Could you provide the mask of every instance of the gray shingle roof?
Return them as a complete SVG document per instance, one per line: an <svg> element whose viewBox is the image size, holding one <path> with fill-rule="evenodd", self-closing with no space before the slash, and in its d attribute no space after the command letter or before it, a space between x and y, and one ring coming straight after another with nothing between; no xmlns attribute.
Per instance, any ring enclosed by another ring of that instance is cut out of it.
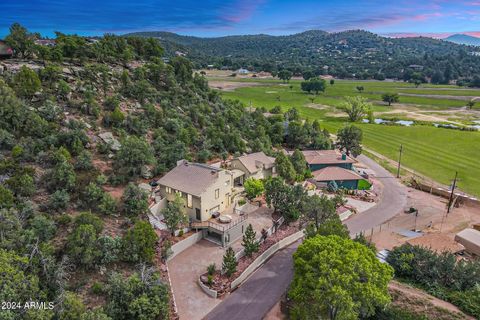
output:
<svg viewBox="0 0 480 320"><path fill-rule="evenodd" d="M185 161L184 162L175 167L164 176L157 181L161 185L167 186L173 189L197 196L201 194L219 178L219 172L224 169L217 168L203 164L193 163Z"/></svg>

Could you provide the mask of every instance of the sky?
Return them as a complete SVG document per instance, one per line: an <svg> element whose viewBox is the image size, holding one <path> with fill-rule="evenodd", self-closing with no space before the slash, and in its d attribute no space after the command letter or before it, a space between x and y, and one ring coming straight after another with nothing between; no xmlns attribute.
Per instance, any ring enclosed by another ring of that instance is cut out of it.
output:
<svg viewBox="0 0 480 320"><path fill-rule="evenodd" d="M8 33L8 27L15 22L19 22L33 32L38 32L45 36L54 37L54 31L84 35L101 35L105 33L123 34L138 31L169 31L181 34L208 37L243 34L265 34L280 35L291 34L313 29L335 32L354 29L361 29L392 37L421 35L441 38L457 33L462 33L480 37L480 0L356 0L316 0L296 0L292 1L280 0L178 0L174 1L152 0L0 0L0 39Z"/></svg>

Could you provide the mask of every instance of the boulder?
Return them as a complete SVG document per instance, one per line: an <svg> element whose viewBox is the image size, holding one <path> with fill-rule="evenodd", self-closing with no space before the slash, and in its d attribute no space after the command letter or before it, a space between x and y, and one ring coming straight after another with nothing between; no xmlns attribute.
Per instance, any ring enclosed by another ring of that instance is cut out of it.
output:
<svg viewBox="0 0 480 320"><path fill-rule="evenodd" d="M99 136L105 143L109 145L111 150L113 151L117 151L120 150L121 146L120 142L115 138L111 132L102 132L104 133L100 133Z"/></svg>

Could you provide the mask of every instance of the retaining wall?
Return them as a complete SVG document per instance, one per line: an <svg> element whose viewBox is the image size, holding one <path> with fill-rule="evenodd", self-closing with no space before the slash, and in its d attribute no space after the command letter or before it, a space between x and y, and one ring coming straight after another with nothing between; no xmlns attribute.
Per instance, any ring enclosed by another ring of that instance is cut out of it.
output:
<svg viewBox="0 0 480 320"><path fill-rule="evenodd" d="M199 241L203 238L203 232L197 232L187 238L176 243L171 247L172 253L168 258L167 261L171 260L172 259L177 255L185 250Z"/></svg>
<svg viewBox="0 0 480 320"><path fill-rule="evenodd" d="M296 233L289 236L281 240L277 243L273 245L264 252L251 263L244 271L244 272L231 283L231 288L232 290L239 286L242 282L246 280L255 270L263 264L275 253L279 250L282 249L300 239L304 236L304 231L302 230Z"/></svg>
<svg viewBox="0 0 480 320"><path fill-rule="evenodd" d="M200 287L206 294L215 299L217 298L217 291L213 290L209 288L201 282L200 277L197 282Z"/></svg>

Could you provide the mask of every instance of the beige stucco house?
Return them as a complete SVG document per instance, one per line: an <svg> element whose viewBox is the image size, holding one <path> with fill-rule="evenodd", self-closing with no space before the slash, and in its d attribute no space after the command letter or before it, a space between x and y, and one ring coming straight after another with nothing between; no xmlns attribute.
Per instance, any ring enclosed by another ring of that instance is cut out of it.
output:
<svg viewBox="0 0 480 320"><path fill-rule="evenodd" d="M276 176L275 158L267 156L262 152L258 152L249 154L238 157L231 160L229 164L229 168L233 170L238 170L243 171L244 175L237 178L235 183L242 184L244 180L250 177L257 179L266 179L272 176Z"/></svg>

